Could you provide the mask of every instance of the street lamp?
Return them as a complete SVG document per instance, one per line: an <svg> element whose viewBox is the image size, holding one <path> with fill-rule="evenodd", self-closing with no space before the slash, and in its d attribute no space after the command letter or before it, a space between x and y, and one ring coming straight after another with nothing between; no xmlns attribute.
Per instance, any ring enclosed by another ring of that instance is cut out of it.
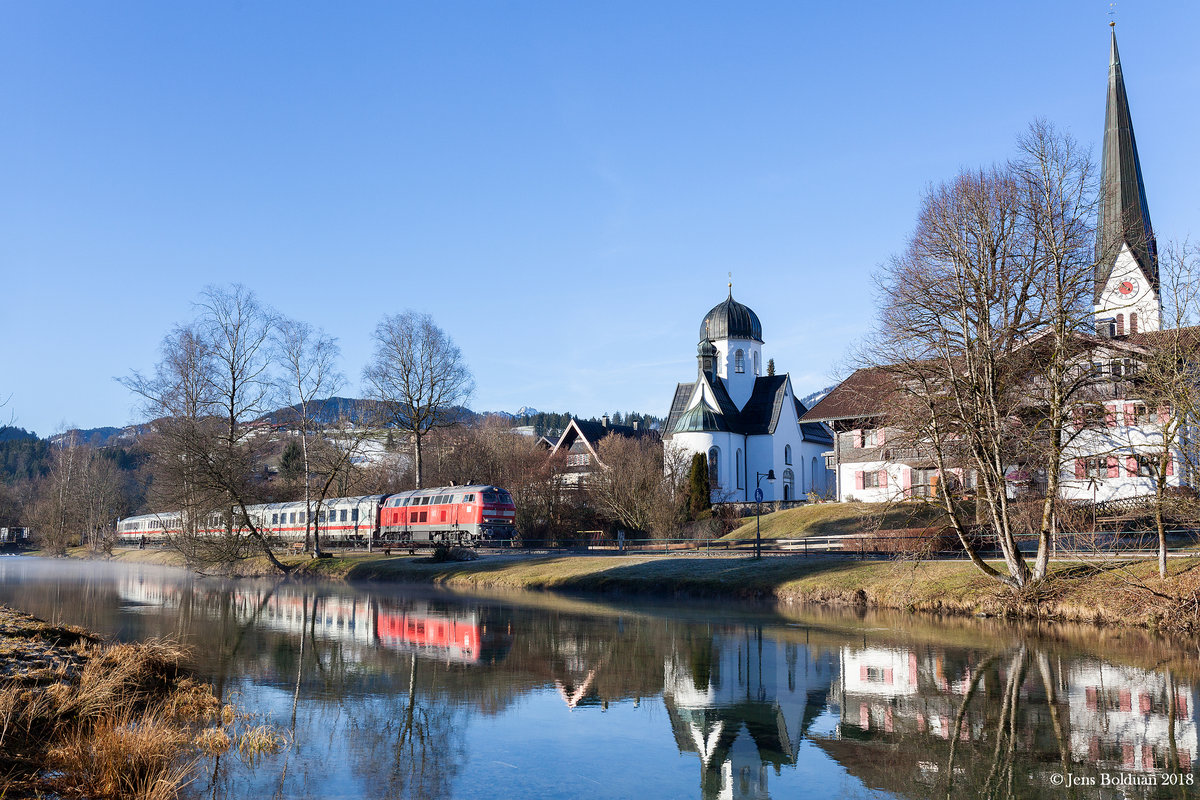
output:
<svg viewBox="0 0 1200 800"><path fill-rule="evenodd" d="M775 475L773 469L769 469L767 473L756 472L756 489L755 493L756 509L756 526L755 559L761 559L761 532L760 528L761 506L763 495L760 485L762 477L766 477L769 483L773 483L775 479Z"/></svg>

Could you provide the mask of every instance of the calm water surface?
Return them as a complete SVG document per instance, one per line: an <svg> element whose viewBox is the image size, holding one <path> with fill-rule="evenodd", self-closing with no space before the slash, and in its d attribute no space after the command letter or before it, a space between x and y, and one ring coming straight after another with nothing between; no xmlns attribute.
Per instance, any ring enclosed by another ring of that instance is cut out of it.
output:
<svg viewBox="0 0 1200 800"><path fill-rule="evenodd" d="M233 757L224 759L188 789L196 798L557 798L1190 797L1197 770L1200 681L1195 644L1069 627L1035 630L996 623L827 612L760 612L726 604L661 605L640 601L618 605L533 595L485 598L433 592L427 588L209 580L157 567L0 558L0 601L54 621L76 624L125 640L170 636L194 649L200 671L222 694L292 733L294 746L251 769Z"/></svg>

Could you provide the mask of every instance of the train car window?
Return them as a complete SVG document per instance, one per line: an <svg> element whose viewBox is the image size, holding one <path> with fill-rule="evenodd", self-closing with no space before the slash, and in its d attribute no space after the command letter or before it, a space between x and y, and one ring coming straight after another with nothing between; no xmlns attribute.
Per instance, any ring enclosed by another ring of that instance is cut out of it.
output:
<svg viewBox="0 0 1200 800"><path fill-rule="evenodd" d="M359 512L357 508L353 508L355 509L351 509L351 521L357 522L359 518Z"/></svg>
<svg viewBox="0 0 1200 800"><path fill-rule="evenodd" d="M325 522L326 518L326 511L320 511L317 516L318 516L317 522Z"/></svg>
<svg viewBox="0 0 1200 800"><path fill-rule="evenodd" d="M297 516L295 512L291 512L290 515L290 523L295 523L296 521L296 516Z"/></svg>
<svg viewBox="0 0 1200 800"><path fill-rule="evenodd" d="M340 512L340 522L347 522L347 510L343 508Z"/></svg>
<svg viewBox="0 0 1200 800"><path fill-rule="evenodd" d="M278 517L279 517L278 513L273 513L272 516L272 523L273 525L278 523Z"/></svg>

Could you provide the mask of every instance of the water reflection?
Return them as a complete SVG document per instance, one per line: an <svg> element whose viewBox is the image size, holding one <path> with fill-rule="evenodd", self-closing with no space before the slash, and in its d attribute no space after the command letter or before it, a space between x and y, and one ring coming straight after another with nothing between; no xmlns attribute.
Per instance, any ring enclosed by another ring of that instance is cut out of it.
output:
<svg viewBox="0 0 1200 800"><path fill-rule="evenodd" d="M1196 653L1163 643L1107 643L1103 658L1087 637L1045 636L999 625L914 623L912 618L754 614L732 620L728 609L620 607L547 598L473 599L415 589L197 580L175 571L138 567L101 568L0 559L0 599L47 618L80 624L125 638L171 636L195 647L201 669L224 696L236 697L294 733L295 747L252 770L230 758L192 788L198 797L489 797L493 796L747 798L806 796L955 797L1063 797L1053 779L1067 774L1084 787L1077 796L1186 797L1187 786L1102 786L1103 775L1154 778L1198 769Z"/></svg>

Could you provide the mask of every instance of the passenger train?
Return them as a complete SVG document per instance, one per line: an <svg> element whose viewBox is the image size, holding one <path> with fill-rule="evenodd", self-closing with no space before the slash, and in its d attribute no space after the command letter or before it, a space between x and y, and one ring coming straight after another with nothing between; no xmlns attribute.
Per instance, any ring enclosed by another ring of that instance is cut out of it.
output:
<svg viewBox="0 0 1200 800"><path fill-rule="evenodd" d="M247 510L257 528L270 538L282 541L303 541L307 527L320 535L322 543L362 546L400 546L416 544L453 544L467 546L509 542L515 534L515 507L509 492L490 484L423 489L392 494L327 499L321 503L309 527L308 508L303 501L250 506ZM181 532L182 515L179 511L134 516L120 521L117 527L118 542L135 546L144 541L159 541ZM220 535L226 531L225 519L217 512L200 521L197 532L202 535ZM237 530L245 532L248 527L238 511L234 518Z"/></svg>

